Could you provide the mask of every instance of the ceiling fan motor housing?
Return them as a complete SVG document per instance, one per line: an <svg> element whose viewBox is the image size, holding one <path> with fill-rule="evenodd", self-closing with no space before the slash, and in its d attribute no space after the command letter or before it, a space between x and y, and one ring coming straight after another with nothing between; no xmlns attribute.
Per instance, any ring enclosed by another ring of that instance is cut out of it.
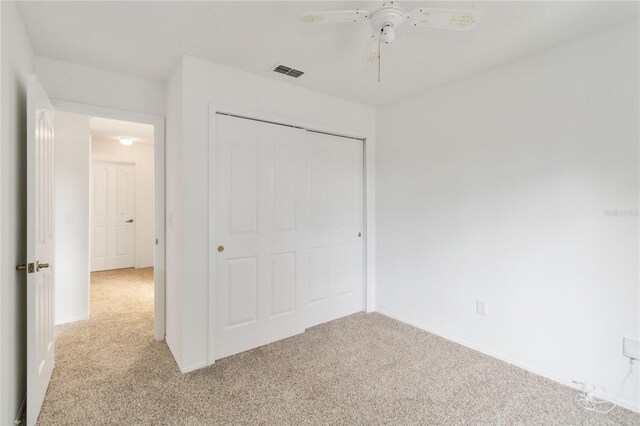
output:
<svg viewBox="0 0 640 426"><path fill-rule="evenodd" d="M406 19L407 19L404 11L400 8L393 5L393 1L385 4L382 7L370 13L369 16L371 24L374 30L380 34L380 40L385 43L391 43L395 38L395 29L401 26Z"/></svg>

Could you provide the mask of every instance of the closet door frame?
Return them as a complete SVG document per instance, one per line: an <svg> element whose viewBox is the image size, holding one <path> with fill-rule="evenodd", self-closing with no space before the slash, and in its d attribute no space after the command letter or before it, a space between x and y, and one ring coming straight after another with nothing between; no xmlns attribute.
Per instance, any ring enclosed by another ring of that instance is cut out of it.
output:
<svg viewBox="0 0 640 426"><path fill-rule="evenodd" d="M216 209L215 155L216 149L216 115L228 115L280 125L299 128L311 131L349 138L361 140L363 145L363 217L364 240L363 255L363 294L362 307L364 312L371 312L375 310L374 301L374 292L375 272L373 264L375 241L375 236L373 228L375 210L374 199L374 175L375 171L374 154L374 144L372 131L364 133L347 129L334 127L242 108L209 103L209 145L208 162L209 196L208 269L208 357L207 361L209 365L214 364L215 360L215 340L216 330L215 326L216 266L216 234L214 213Z"/></svg>

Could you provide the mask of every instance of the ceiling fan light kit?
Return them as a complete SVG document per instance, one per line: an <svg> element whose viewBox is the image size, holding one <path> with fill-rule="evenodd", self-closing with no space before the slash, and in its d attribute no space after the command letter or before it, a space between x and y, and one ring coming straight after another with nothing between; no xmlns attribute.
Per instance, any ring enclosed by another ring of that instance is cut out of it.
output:
<svg viewBox="0 0 640 426"><path fill-rule="evenodd" d="M367 63L380 63L380 43L389 44L395 40L396 30L406 23L408 26L463 31L468 31L474 28L479 22L480 12L476 10L470 10L435 8L429 8L425 7L406 12L393 1L385 1L382 6L371 12L357 9L352 10L305 13L300 18L300 22L307 24L323 24L356 23L367 20L373 30L372 38L369 43L365 57Z"/></svg>
<svg viewBox="0 0 640 426"><path fill-rule="evenodd" d="M389 6L385 2L382 7L372 12L369 16L370 23L375 32L379 34L380 41L386 44L391 43L395 38L395 29L400 27L407 19L407 17L402 9L393 5L393 2L389 2Z"/></svg>

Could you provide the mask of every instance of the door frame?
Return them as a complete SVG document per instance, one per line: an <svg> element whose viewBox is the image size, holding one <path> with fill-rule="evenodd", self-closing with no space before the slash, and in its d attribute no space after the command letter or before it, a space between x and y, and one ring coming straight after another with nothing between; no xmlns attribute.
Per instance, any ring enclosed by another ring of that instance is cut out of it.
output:
<svg viewBox="0 0 640 426"><path fill-rule="evenodd" d="M93 179L93 167L95 163L102 163L121 164L133 166L134 172L134 218L137 222L141 216L140 211L139 195L141 195L139 166L138 161L104 160L106 159L92 157L90 160L90 179ZM140 268L140 232L136 222L134 222L134 241L133 258L134 268ZM90 206L89 212L90 216L89 224L91 228L89 232L91 237L92 225L92 219L93 215L91 210L94 206ZM93 251L93 239L90 238L89 250L91 254ZM94 194L90 183L90 200L93 200ZM89 269L91 272L91 256L90 254L89 259L90 264Z"/></svg>
<svg viewBox="0 0 640 426"><path fill-rule="evenodd" d="M337 136L360 140L363 142L363 227L364 231L363 262L363 310L368 313L375 311L374 296L375 271L373 262L375 254L375 233L374 228L375 206L374 202L375 148L373 134L373 130L366 132L358 131L271 114L244 108L213 103L209 103L208 119L209 127L209 145L208 170L209 190L208 281L208 330L207 365L215 364L215 301L216 283L215 256L216 238L214 213L215 209L215 177L216 169L215 165L216 137L216 115L219 114L254 120Z"/></svg>
<svg viewBox="0 0 640 426"><path fill-rule="evenodd" d="M166 331L166 249L166 192L165 117L160 115L150 114L97 106L57 99L51 99L55 110L105 118L149 124L154 126L154 174L155 196L155 224L156 246L154 257L154 338L159 341L164 340ZM86 266L90 271L90 264Z"/></svg>

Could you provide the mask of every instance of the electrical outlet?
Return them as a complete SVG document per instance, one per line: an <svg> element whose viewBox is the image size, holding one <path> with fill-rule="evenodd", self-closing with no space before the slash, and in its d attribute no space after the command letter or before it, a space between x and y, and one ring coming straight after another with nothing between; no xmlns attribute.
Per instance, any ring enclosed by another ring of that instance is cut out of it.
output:
<svg viewBox="0 0 640 426"><path fill-rule="evenodd" d="M627 337L623 337L623 355L634 360L640 360L640 341Z"/></svg>
<svg viewBox="0 0 640 426"><path fill-rule="evenodd" d="M476 300L476 308L477 314L484 316L486 316L487 307L486 305L486 301L477 299L479 300Z"/></svg>

